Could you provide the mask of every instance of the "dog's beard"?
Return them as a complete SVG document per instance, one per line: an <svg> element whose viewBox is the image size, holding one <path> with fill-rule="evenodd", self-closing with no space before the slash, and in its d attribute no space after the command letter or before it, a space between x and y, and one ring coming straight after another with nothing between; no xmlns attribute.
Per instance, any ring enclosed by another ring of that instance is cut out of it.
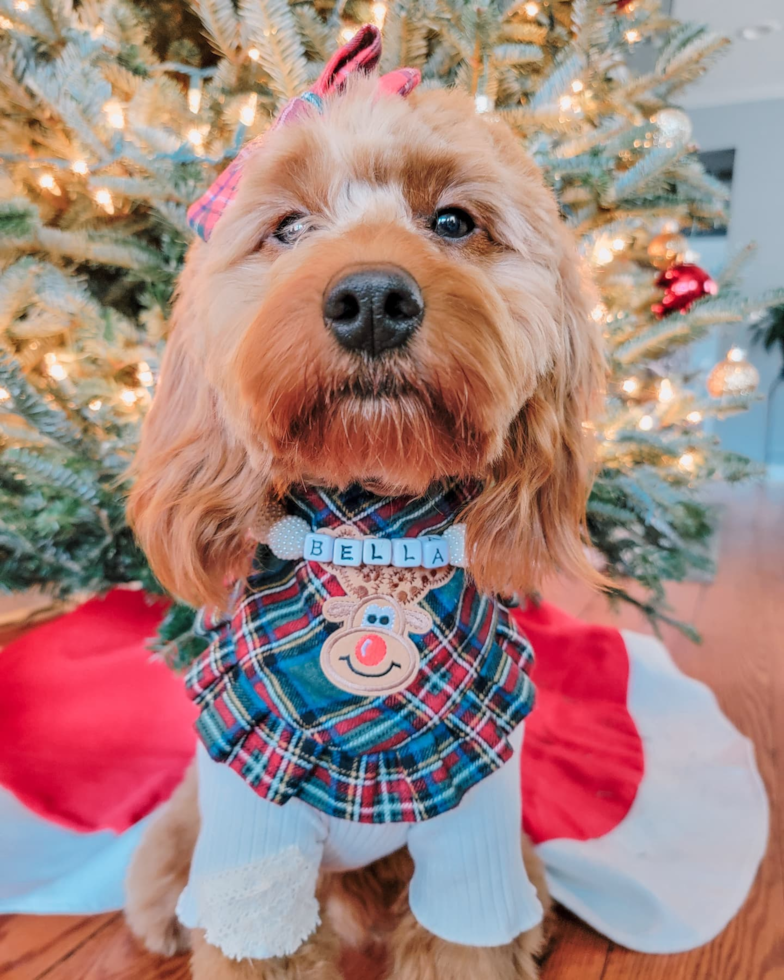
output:
<svg viewBox="0 0 784 980"><path fill-rule="evenodd" d="M312 393L305 401L290 400L296 407L292 413L274 412L268 428L272 452L285 476L338 486L359 482L374 488L419 493L435 482L446 478L469 478L483 472L497 449L495 437L475 424L465 400L451 401L440 387L412 377L412 373L373 363Z"/></svg>

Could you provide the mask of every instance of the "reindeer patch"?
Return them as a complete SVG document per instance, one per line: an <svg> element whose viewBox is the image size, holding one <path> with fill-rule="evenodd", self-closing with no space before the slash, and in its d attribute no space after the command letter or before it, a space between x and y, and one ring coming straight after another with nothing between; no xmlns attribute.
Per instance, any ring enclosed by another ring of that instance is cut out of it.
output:
<svg viewBox="0 0 784 980"><path fill-rule="evenodd" d="M324 604L323 615L330 621L344 624L323 645L320 657L321 669L334 685L345 691L370 697L390 694L405 689L418 673L420 662L419 652L408 635L409 631L425 634L432 624L429 615L421 609L407 609L391 596L377 595L359 601L349 598L331 598Z"/></svg>
<svg viewBox="0 0 784 980"><path fill-rule="evenodd" d="M327 621L340 623L341 627L328 638L321 650L320 665L327 678L341 690L369 697L385 696L405 689L415 679L420 667L420 654L409 633L424 634L432 628L430 614L416 604L429 590L446 583L456 569L449 567L434 569L375 566L354 567L330 565L330 569L346 593L346 597L331 597L324 604L322 612ZM352 527L346 527L334 532L337 537L360 537Z"/></svg>

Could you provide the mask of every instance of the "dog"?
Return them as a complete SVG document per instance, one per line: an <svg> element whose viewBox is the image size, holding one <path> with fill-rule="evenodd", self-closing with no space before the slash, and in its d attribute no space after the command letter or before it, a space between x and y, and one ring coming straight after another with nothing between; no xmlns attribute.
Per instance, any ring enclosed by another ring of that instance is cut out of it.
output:
<svg viewBox="0 0 784 980"><path fill-rule="evenodd" d="M552 568L596 582L585 552L585 508L591 475L592 443L587 421L604 376L601 341L575 247L539 171L501 120L477 113L472 99L457 91L432 90L380 95L377 76L356 72L316 111L266 135L262 152L245 156L236 194L205 242L192 245L182 274L158 390L142 431L129 504L130 520L158 578L173 594L193 605L230 610L240 584L260 581L252 562L256 541L270 541L287 499L355 488L378 499L424 500L438 486L473 488L459 501L464 540L451 539L456 565L479 597L530 593ZM412 859L402 848L340 875L323 869L314 888L319 910L305 939L278 956L228 955L198 922L189 932L175 913L188 881L199 832L196 773L193 769L143 840L129 871L126 915L131 929L149 949L168 954L191 945L195 980L339 980L340 941L359 946L381 936L387 946L386 975L401 980L534 980L544 935L541 923L496 943L468 945L428 930L411 910ZM320 619L344 624L330 634L332 683L356 695L358 683L396 698L394 683L381 680L388 644L412 676L434 606L423 618L416 604L427 591L446 588L452 569L437 565L416 581L390 558L384 562L382 603L355 566L331 567L332 614ZM526 846L526 865L543 907L548 903L540 867ZM279 932L303 904L282 901ZM294 803L264 802L265 806L293 815Z"/></svg>

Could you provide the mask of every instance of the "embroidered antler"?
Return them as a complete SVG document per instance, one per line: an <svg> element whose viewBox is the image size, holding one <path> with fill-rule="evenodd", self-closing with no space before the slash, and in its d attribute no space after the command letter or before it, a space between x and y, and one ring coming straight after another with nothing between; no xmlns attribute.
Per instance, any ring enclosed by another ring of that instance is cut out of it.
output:
<svg viewBox="0 0 784 980"><path fill-rule="evenodd" d="M455 572L455 568L450 566L428 569L422 567L410 568L401 568L393 566L363 565L357 567L339 566L331 564L328 569L336 577L346 594L360 600L372 595L389 595L402 605L407 606L414 604L431 590L445 584ZM363 537L354 527L345 526L334 532L336 537L349 537L357 539Z"/></svg>

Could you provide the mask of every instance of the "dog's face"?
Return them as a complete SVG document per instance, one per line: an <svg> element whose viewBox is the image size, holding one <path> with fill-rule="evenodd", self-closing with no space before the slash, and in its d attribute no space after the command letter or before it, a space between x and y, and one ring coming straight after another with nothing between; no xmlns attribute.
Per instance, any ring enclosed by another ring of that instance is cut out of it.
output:
<svg viewBox="0 0 784 980"><path fill-rule="evenodd" d="M255 511L269 491L305 481L340 487L358 481L376 489L418 494L441 477L478 478L486 487L468 518L474 571L481 583L498 588L531 579L548 554L567 564L566 554L579 552L579 527L587 488L581 424L601 360L570 243L541 177L503 125L475 115L471 101L455 93L435 92L378 99L372 78L327 103L324 114L276 129L245 164L238 194L218 223L208 244L195 246L186 267L161 385L143 433L130 515L162 581L193 602L217 598L216 583L237 567ZM490 543L524 550L525 574L508 567L505 583L491 573L502 558L511 566L512 555L492 557ZM177 571L177 552L187 567Z"/></svg>

